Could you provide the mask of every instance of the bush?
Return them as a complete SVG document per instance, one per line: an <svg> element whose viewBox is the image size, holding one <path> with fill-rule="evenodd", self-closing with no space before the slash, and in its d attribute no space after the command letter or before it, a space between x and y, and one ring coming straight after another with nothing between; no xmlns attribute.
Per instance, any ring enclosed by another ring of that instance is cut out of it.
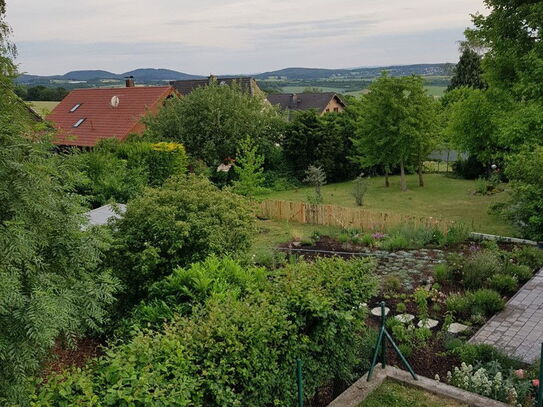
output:
<svg viewBox="0 0 543 407"><path fill-rule="evenodd" d="M230 192L217 189L206 178L191 175L169 179L162 188L148 190L140 197L130 202L123 217L115 223L115 246L110 256L112 266L127 288L124 300L129 305L145 297L147 290L152 283L160 280L174 269L202 260L212 254L224 255L244 253L250 246L254 222L254 216L250 204L243 198Z"/></svg>
<svg viewBox="0 0 543 407"><path fill-rule="evenodd" d="M467 258L464 264L464 276L463 281L466 288L471 289L479 288L485 286L488 280L495 274L499 273L503 267L502 262L498 254L491 251L480 251L473 254Z"/></svg>
<svg viewBox="0 0 543 407"><path fill-rule="evenodd" d="M451 271L447 265L448 264L439 264L435 267L434 272L435 280L441 284L444 284L453 282L453 276Z"/></svg>
<svg viewBox="0 0 543 407"><path fill-rule="evenodd" d="M409 246L409 241L405 237L400 235L394 236L388 236L380 243L379 247L384 250L391 251L395 251L408 248Z"/></svg>
<svg viewBox="0 0 543 407"><path fill-rule="evenodd" d="M488 283L491 288L497 291L503 295L507 295L515 293L518 289L519 285L517 278L511 275L503 274L496 274L489 279Z"/></svg>
<svg viewBox="0 0 543 407"><path fill-rule="evenodd" d="M352 196L355 198L355 203L356 201L357 206L363 206L364 200L367 190L368 189L367 180L365 179L361 176L358 176L353 182Z"/></svg>
<svg viewBox="0 0 543 407"><path fill-rule="evenodd" d="M510 358L501 351L490 345L484 344L470 344L466 343L455 347L451 351L452 354L458 356L463 363L474 366L484 364L491 362L498 362L503 367L507 369L515 369L521 367L521 362Z"/></svg>
<svg viewBox="0 0 543 407"><path fill-rule="evenodd" d="M317 389L334 378L351 381L360 368L360 355L368 352L367 343L375 339L375 334L365 339L360 336L368 334L363 325L366 309L359 305L375 295L376 281L372 275L373 263L361 260L352 262L336 259L320 259L314 262L291 265L273 274L273 279L265 279L259 290L252 290L241 297L223 293L213 294L193 310L193 316L176 319L162 332L139 334L128 343L111 348L99 362L80 371L68 372L50 380L39 389L35 406L90 404L104 399L111 405L123 405L128 399L136 405L223 406L287 407L294 404L296 399L294 369L297 357L304 363L304 388L306 397L311 397Z"/></svg>
<svg viewBox="0 0 543 407"><path fill-rule="evenodd" d="M384 243L385 245L387 240L393 240L390 244L398 249L407 248L414 249L423 247L434 244L438 245L443 238L443 233L438 229L433 227L417 226L413 224L406 223L393 228L389 232L389 236Z"/></svg>
<svg viewBox="0 0 543 407"><path fill-rule="evenodd" d="M515 247L513 251L510 254L511 258L515 260L518 264L523 265L529 267L532 271L543 267L543 250L534 247L526 246L519 247Z"/></svg>
<svg viewBox="0 0 543 407"><path fill-rule="evenodd" d="M468 292L461 294L452 294L446 299L447 309L460 317L466 318L474 314L481 314L488 317L504 309L505 303L498 292L490 289L481 289L473 292Z"/></svg>
<svg viewBox="0 0 543 407"><path fill-rule="evenodd" d="M503 299L498 292L490 289L481 289L473 292L473 304L471 310L473 314L480 313L485 315L490 316L504 309L505 303Z"/></svg>
<svg viewBox="0 0 543 407"><path fill-rule="evenodd" d="M440 242L442 246L452 246L457 245L464 242L468 240L470 236L470 231L468 227L463 223L455 223L450 227L445 236Z"/></svg>
<svg viewBox="0 0 543 407"><path fill-rule="evenodd" d="M389 292L395 292L399 291L402 287L402 282L398 275L387 275L383 280L382 287L383 285L383 290Z"/></svg>
<svg viewBox="0 0 543 407"><path fill-rule="evenodd" d="M521 265L516 264L506 263L504 273L509 275L517 279L520 283L524 283L530 280L533 276L533 269L527 266Z"/></svg>
<svg viewBox="0 0 543 407"><path fill-rule="evenodd" d="M470 156L468 159L464 160L461 159L454 163L453 164L453 171L459 176L465 179L476 179L480 177L485 174L487 170L485 166L474 156Z"/></svg>

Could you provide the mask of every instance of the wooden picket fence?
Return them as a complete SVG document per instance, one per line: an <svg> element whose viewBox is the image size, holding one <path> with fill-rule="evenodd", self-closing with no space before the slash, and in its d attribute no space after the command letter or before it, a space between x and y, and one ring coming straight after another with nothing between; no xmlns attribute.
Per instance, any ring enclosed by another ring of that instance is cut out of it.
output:
<svg viewBox="0 0 543 407"><path fill-rule="evenodd" d="M357 208L350 208L331 205L316 205L303 202L296 202L280 200L265 200L260 205L258 215L263 218L289 221L310 224L330 226L337 226L346 229L359 229L367 231L386 232L391 228L403 224L410 224L423 227L436 227L445 233L454 222L428 217L421 217L373 211Z"/></svg>

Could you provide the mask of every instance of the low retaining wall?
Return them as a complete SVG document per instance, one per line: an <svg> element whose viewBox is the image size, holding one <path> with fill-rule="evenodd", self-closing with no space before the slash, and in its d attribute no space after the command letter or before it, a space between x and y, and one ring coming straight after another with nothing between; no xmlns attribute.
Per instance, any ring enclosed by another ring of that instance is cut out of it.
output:
<svg viewBox="0 0 543 407"><path fill-rule="evenodd" d="M375 390L387 379L428 392L443 397L454 400L472 407L511 407L504 403L481 396L422 376L418 376L418 380L414 380L409 373L394 367L388 366L384 369L377 367L374 371L371 381L367 382L367 373L331 403L327 407L357 407Z"/></svg>
<svg viewBox="0 0 543 407"><path fill-rule="evenodd" d="M539 246L538 242L533 241L529 240L510 237L506 237L502 236L487 234L472 232L471 237L476 240L490 240L498 242L512 243L517 244L535 246Z"/></svg>

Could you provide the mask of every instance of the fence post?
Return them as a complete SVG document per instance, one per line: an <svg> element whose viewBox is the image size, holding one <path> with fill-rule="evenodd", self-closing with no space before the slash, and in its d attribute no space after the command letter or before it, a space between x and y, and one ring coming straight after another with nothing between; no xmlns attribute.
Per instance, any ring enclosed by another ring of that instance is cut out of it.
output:
<svg viewBox="0 0 543 407"><path fill-rule="evenodd" d="M302 365L302 361L298 358L296 362L297 366L297 376L298 396L298 407L303 407L304 402L303 391L303 378Z"/></svg>

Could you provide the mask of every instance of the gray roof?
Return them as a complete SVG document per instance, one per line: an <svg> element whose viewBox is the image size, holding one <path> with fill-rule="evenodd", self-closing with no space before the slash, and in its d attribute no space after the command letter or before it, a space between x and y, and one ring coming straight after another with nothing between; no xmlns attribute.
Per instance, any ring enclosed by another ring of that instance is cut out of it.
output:
<svg viewBox="0 0 543 407"><path fill-rule="evenodd" d="M88 223L89 226L99 226L107 224L110 219L116 219L120 218L122 214L126 211L126 205L122 204L117 204L113 205L106 205L90 211L85 214L89 220ZM116 211L115 206L117 209Z"/></svg>
<svg viewBox="0 0 543 407"><path fill-rule="evenodd" d="M254 95L258 87L253 78L249 77L214 77L212 76L206 79L188 80L183 80L171 81L170 85L174 87L181 95L187 95L197 88L208 86L215 78L218 84L225 84L230 86L235 83L239 84L244 92Z"/></svg>
<svg viewBox="0 0 543 407"><path fill-rule="evenodd" d="M339 97L336 93L330 92L322 93L278 94L269 94L267 98L271 105L278 105L285 110L306 110L315 109L320 112L323 112L332 99L336 98L344 106L345 106L344 102Z"/></svg>

